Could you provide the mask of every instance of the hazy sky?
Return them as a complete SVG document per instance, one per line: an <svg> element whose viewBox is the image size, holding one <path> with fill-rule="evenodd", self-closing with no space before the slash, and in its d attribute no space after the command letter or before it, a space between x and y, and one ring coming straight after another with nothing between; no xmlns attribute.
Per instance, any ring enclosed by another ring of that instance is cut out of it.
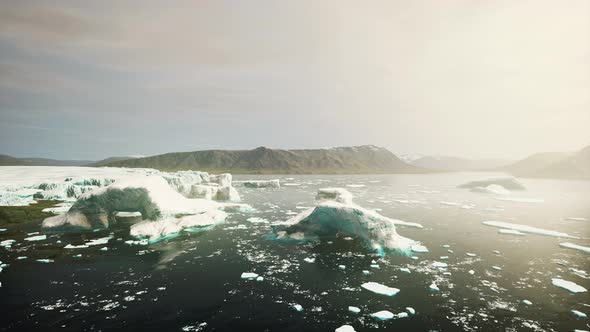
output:
<svg viewBox="0 0 590 332"><path fill-rule="evenodd" d="M574 150L590 144L590 0L424 1L262 0L234 1L20 1L0 0L0 153L18 156L37 156L68 159L96 159L114 155L142 155L216 148L243 149L265 146L281 148L308 148L368 144L383 145L395 153L521 158L533 152Z"/></svg>

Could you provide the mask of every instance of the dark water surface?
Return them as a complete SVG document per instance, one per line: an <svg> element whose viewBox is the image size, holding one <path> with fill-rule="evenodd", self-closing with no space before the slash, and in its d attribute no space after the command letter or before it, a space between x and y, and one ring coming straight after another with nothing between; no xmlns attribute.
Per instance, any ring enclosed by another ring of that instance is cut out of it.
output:
<svg viewBox="0 0 590 332"><path fill-rule="evenodd" d="M487 175L479 173L452 173L432 175L281 176L282 189L238 189L243 200L258 210L247 214L232 214L226 222L206 231L188 234L147 246L126 244L130 219L123 219L112 229L86 233L47 233L47 241L24 242L27 233L40 231L38 224L12 226L0 235L0 240L16 239L11 248L0 247L0 261L9 264L0 274L0 329L4 331L51 330L70 331L152 330L170 331L332 331L344 324L350 324L358 331L386 330L391 331L569 331L588 328L589 320L576 317L570 310L575 309L590 315L590 296L587 292L575 294L552 285L551 278L560 277L590 289L590 254L558 246L562 241L590 246L590 181L521 180L528 190L514 193L509 197L543 199L535 203L498 200L491 195L474 193L455 187L467 181L485 179ZM417 259L399 255L388 255L382 258L364 248L357 239L345 239L346 235L325 239L320 243L290 244L268 240L272 222L285 220L313 204L316 190L322 187L345 187L354 194L356 203L366 208L380 209L385 216L423 224L424 229L397 227L400 234L423 243L431 252L416 254ZM497 229L481 224L486 220L505 221L565 232L583 239L571 240L530 234L523 236L497 234ZM390 298L364 290L360 285L369 280L402 290ZM404 312L406 307L415 308L416 315L387 321L377 321L369 315L378 311ZM80 244L84 239L103 238L113 234L108 244L79 249L62 249L67 244ZM263 277L263 281L240 279L241 272L254 272ZM430 265L435 261L448 263L448 269L437 269ZM263 176L236 176L236 180L271 178ZM435 293L428 288L433 280L441 290ZM358 315L348 311L348 306L360 307ZM46 264L35 261L44 257L55 261ZM262 218L269 223L247 221L254 217ZM569 217L587 218L587 221L565 220ZM303 306L303 311L294 310L295 303ZM316 259L314 263L304 262L307 257ZM374 259L379 269L369 267ZM409 268L411 273L402 272L399 268Z"/></svg>

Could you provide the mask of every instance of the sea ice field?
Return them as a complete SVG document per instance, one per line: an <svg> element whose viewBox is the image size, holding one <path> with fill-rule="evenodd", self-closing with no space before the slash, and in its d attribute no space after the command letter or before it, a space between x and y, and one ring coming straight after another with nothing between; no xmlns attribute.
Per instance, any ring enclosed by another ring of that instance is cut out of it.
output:
<svg viewBox="0 0 590 332"><path fill-rule="evenodd" d="M590 330L590 186L590 182L530 179L493 180L507 175L488 173L443 173L408 175L233 175L233 179L200 174L196 187L186 188L179 181L196 181L193 173L166 179L175 190L165 191L173 202L158 203L168 198L154 192L165 182L159 181L145 191L160 212L156 221L142 221L142 215L128 209L109 216L107 228L101 215L96 225L87 217L90 227L42 227L42 222L0 225L0 303L2 331L112 331L116 330L211 331L556 331ZM0 202L5 205L25 205L33 202L40 183L62 181L79 183L80 189L44 185L45 193L74 193L54 210L74 221L72 212L65 213L82 199L108 192L111 181L78 181L80 177L113 180L113 194L125 190L120 179L131 174L167 177L163 172L69 167L0 167ZM190 203L193 196L210 203ZM198 221L190 213L202 216ZM211 213L211 222L203 221Z"/></svg>

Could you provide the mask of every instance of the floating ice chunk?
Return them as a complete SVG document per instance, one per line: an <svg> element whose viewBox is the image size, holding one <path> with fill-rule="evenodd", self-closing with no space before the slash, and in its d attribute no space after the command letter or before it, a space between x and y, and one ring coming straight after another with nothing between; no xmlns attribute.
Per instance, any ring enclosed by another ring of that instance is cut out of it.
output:
<svg viewBox="0 0 590 332"><path fill-rule="evenodd" d="M5 228L0 228L0 232L4 232L8 229Z"/></svg>
<svg viewBox="0 0 590 332"><path fill-rule="evenodd" d="M303 307L299 304L292 304L291 307L295 309L295 310L300 312L303 311Z"/></svg>
<svg viewBox="0 0 590 332"><path fill-rule="evenodd" d="M380 320L388 320L394 318L395 315L391 312L386 310L381 310L383 311L376 312L371 314L370 316Z"/></svg>
<svg viewBox="0 0 590 332"><path fill-rule="evenodd" d="M55 261L52 259L38 259L35 261L42 263L51 263Z"/></svg>
<svg viewBox="0 0 590 332"><path fill-rule="evenodd" d="M308 258L304 258L304 261L308 263L314 263L316 259L315 258L311 258L307 257Z"/></svg>
<svg viewBox="0 0 590 332"><path fill-rule="evenodd" d="M248 188L280 188L280 183L279 179L274 179L272 180L254 180L238 181L234 181L233 183L238 185L240 184Z"/></svg>
<svg viewBox="0 0 590 332"><path fill-rule="evenodd" d="M473 270L469 270L468 273L472 275L476 274L475 273L475 271Z"/></svg>
<svg viewBox="0 0 590 332"><path fill-rule="evenodd" d="M489 226L501 228L509 229L525 233L529 233L534 234L550 236L567 238L578 239L578 237L572 236L566 233L538 228L531 226L519 224L515 224L506 222L498 221L483 221L482 224Z"/></svg>
<svg viewBox="0 0 590 332"><path fill-rule="evenodd" d="M531 305L534 304L530 301L525 299L526 300L522 300L523 303L527 305Z"/></svg>
<svg viewBox="0 0 590 332"><path fill-rule="evenodd" d="M436 262L434 262L430 265L435 268L439 268L443 269L448 267L448 264L447 263L435 261Z"/></svg>
<svg viewBox="0 0 590 332"><path fill-rule="evenodd" d="M335 332L355 332L355 330L352 326L348 325L342 325L342 326L336 329L335 328Z"/></svg>
<svg viewBox="0 0 590 332"><path fill-rule="evenodd" d="M486 188L491 185L496 185L501 187L505 190L525 190L525 187L519 181L514 178L491 178L486 180L474 181L470 182L460 185L459 188L475 189L478 188Z"/></svg>
<svg viewBox="0 0 590 332"><path fill-rule="evenodd" d="M79 245L75 245L69 244L65 246L64 249L75 249L88 248L89 246L85 244Z"/></svg>
<svg viewBox="0 0 590 332"><path fill-rule="evenodd" d="M582 217L567 217L565 218L564 219L564 220L577 221L586 221L589 219Z"/></svg>
<svg viewBox="0 0 590 332"><path fill-rule="evenodd" d="M587 315L584 313L580 311L576 310L571 310L571 311L576 317L581 318L587 318Z"/></svg>
<svg viewBox="0 0 590 332"><path fill-rule="evenodd" d="M439 259L444 260L446 260L450 257L448 256L440 256Z"/></svg>
<svg viewBox="0 0 590 332"><path fill-rule="evenodd" d="M407 307L405 308L408 313L412 315L414 315L416 312L414 308L410 307Z"/></svg>
<svg viewBox="0 0 590 332"><path fill-rule="evenodd" d="M365 275L369 275L371 272L368 270L364 270L361 272Z"/></svg>
<svg viewBox="0 0 590 332"><path fill-rule="evenodd" d="M36 235L38 236L33 236L25 238L24 239L24 240L29 241L37 241L46 240L47 238L47 236L45 235Z"/></svg>
<svg viewBox="0 0 590 332"><path fill-rule="evenodd" d="M439 287L438 287L434 281L429 285L429 289L432 291L440 291Z"/></svg>
<svg viewBox="0 0 590 332"><path fill-rule="evenodd" d="M408 268L400 268L400 271L407 273L411 273L410 269Z"/></svg>
<svg viewBox="0 0 590 332"><path fill-rule="evenodd" d="M8 239L6 240L0 241L0 246L7 247L7 248L13 246L11 245L17 241L12 239Z"/></svg>
<svg viewBox="0 0 590 332"><path fill-rule="evenodd" d="M124 218L137 217L141 217L141 213L139 212L118 212L114 215L117 217Z"/></svg>
<svg viewBox="0 0 590 332"><path fill-rule="evenodd" d="M419 253L425 253L430 251L424 246L420 244L415 244L411 246L411 251Z"/></svg>
<svg viewBox="0 0 590 332"><path fill-rule="evenodd" d="M345 265L338 265L338 268L343 270L347 268L346 267Z"/></svg>
<svg viewBox="0 0 590 332"><path fill-rule="evenodd" d="M376 264L371 264L370 267L374 269L380 269L380 266Z"/></svg>
<svg viewBox="0 0 590 332"><path fill-rule="evenodd" d="M476 257L477 255L476 254L467 252L466 255L470 257Z"/></svg>
<svg viewBox="0 0 590 332"><path fill-rule="evenodd" d="M457 202L442 201L438 203L441 203L439 204L450 206L459 206L462 204Z"/></svg>
<svg viewBox="0 0 590 332"><path fill-rule="evenodd" d="M406 312L401 312L399 313L394 317L399 318L406 318L410 315Z"/></svg>
<svg viewBox="0 0 590 332"><path fill-rule="evenodd" d="M553 285L567 290L574 293L586 292L588 290L583 287L573 282L564 280L559 278L552 278L552 283Z"/></svg>
<svg viewBox="0 0 590 332"><path fill-rule="evenodd" d="M361 309L357 307L353 306L349 306L348 309L350 312L355 313L360 313Z"/></svg>
<svg viewBox="0 0 590 332"><path fill-rule="evenodd" d="M355 204L345 204L335 201L322 201L315 207L301 213L285 222L273 225L277 239L296 239L292 236L298 233L303 234L303 238L315 238L329 236L334 236L339 233L354 235L363 241L368 247L382 252L384 249L401 251L405 253L409 252L410 246L417 242L398 235L395 227L396 221L381 215L374 211L363 208ZM339 194L346 189L339 189ZM321 196L326 192L320 191Z"/></svg>
<svg viewBox="0 0 590 332"><path fill-rule="evenodd" d="M501 267L497 266L492 266L492 269L499 271L503 270L502 269Z"/></svg>
<svg viewBox="0 0 590 332"><path fill-rule="evenodd" d="M19 256L15 259L18 260L24 260L28 258L27 256Z"/></svg>
<svg viewBox="0 0 590 332"><path fill-rule="evenodd" d="M350 188L361 188L367 186L363 184L347 184L346 186Z"/></svg>
<svg viewBox="0 0 590 332"><path fill-rule="evenodd" d="M544 199L537 198L511 197L502 197L497 196L495 199L504 201L508 201L524 203L543 203L544 201Z"/></svg>
<svg viewBox="0 0 590 332"><path fill-rule="evenodd" d="M583 246L568 242L564 242L566 243L560 243L559 245L562 247L572 249L579 250L586 253L590 253L590 247L587 247Z"/></svg>
<svg viewBox="0 0 590 332"><path fill-rule="evenodd" d="M351 193L345 189L341 188L320 188L316 196L316 200L321 201L335 201L344 204L352 204L353 197Z"/></svg>
<svg viewBox="0 0 590 332"><path fill-rule="evenodd" d="M387 296L393 296L397 294L400 290L396 288L390 287L374 282L372 282L362 283L361 287L365 288L365 289L375 293Z"/></svg>
<svg viewBox="0 0 590 332"><path fill-rule="evenodd" d="M256 279L256 281L260 282L265 280L264 279L262 276L258 276Z"/></svg>
<svg viewBox="0 0 590 332"><path fill-rule="evenodd" d="M256 279L259 275L255 273L249 272L245 272L241 274L241 279L246 279L251 280Z"/></svg>

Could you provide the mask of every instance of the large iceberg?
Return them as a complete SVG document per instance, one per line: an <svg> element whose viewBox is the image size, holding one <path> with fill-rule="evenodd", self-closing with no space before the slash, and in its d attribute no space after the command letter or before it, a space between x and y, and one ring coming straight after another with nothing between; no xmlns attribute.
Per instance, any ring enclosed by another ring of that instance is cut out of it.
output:
<svg viewBox="0 0 590 332"><path fill-rule="evenodd" d="M146 238L152 241L178 233L183 230L188 228L212 226L225 220L227 214L224 209L240 208L239 204L218 202L204 199L188 199L173 188L168 180L158 174L149 176L134 176L118 180L106 187L99 188L84 194L75 202L66 214L47 218L43 222L42 227L54 227L70 225L85 228L108 227L115 219L116 214L122 212L139 212L144 220L131 226L130 233L134 237Z"/></svg>
<svg viewBox="0 0 590 332"><path fill-rule="evenodd" d="M316 206L305 211L284 222L273 225L277 240L303 240L334 236L338 233L357 236L368 246L379 251L386 250L395 250L410 254L410 247L418 242L401 236L396 231L396 225L401 225L422 228L420 224L406 222L389 218L381 215L373 210L366 209L352 202L352 195L344 188L331 188L319 190L317 198L321 200Z"/></svg>

